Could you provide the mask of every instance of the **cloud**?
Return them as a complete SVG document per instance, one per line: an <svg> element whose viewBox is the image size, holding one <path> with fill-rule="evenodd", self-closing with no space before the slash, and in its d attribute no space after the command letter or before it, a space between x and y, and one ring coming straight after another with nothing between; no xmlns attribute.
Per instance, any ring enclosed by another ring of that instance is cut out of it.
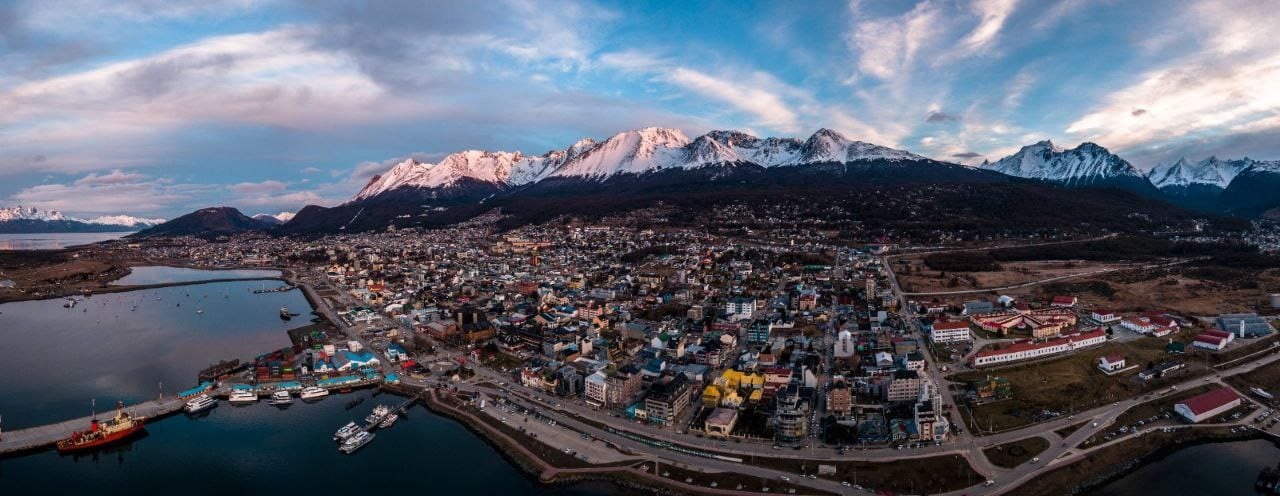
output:
<svg viewBox="0 0 1280 496"><path fill-rule="evenodd" d="M919 3L910 11L898 17L870 19L856 22L854 28L847 36L847 42L858 55L857 68L861 74L884 80L891 80L897 78L911 67L918 52L940 34L939 28L942 23L942 9L929 0Z"/></svg>
<svg viewBox="0 0 1280 496"><path fill-rule="evenodd" d="M974 13L980 17L980 21L976 28L963 40L963 46L970 52L978 52L986 49L995 41L1004 25L1006 20L1016 7L1017 0L976 0L971 6Z"/></svg>
<svg viewBox="0 0 1280 496"><path fill-rule="evenodd" d="M961 152L951 154L951 157L961 159L971 159L980 158L985 155L979 153L973 152Z"/></svg>
<svg viewBox="0 0 1280 496"><path fill-rule="evenodd" d="M233 191L242 195L261 195L279 192L284 190L288 187L284 182L273 180L267 180L265 181L253 183L249 182L241 182L228 187Z"/></svg>
<svg viewBox="0 0 1280 496"><path fill-rule="evenodd" d="M322 172L322 170L316 167L307 167L303 169L300 171L304 174L316 174Z"/></svg>
<svg viewBox="0 0 1280 496"><path fill-rule="evenodd" d="M100 175L95 173L89 174L75 181L74 185L81 186L95 186L102 185L123 184L139 182L147 176L137 173L126 173L119 169L115 169L109 173Z"/></svg>
<svg viewBox="0 0 1280 496"><path fill-rule="evenodd" d="M1131 115L1135 117L1143 115L1149 112L1145 109L1140 108L1136 108L1130 112Z"/></svg>
<svg viewBox="0 0 1280 496"><path fill-rule="evenodd" d="M929 113L926 118L926 122L931 123L941 123L954 122L959 120L958 116L939 111L934 111Z"/></svg>
<svg viewBox="0 0 1280 496"><path fill-rule="evenodd" d="M9 202L44 209L57 210L81 216L129 214L134 215L155 215L169 211L176 206L209 199L217 188L208 185L188 184L176 184L168 179L152 179L140 174L116 170L104 175L90 174L68 183L53 183L36 185L20 189L9 197Z"/></svg>
<svg viewBox="0 0 1280 496"><path fill-rule="evenodd" d="M664 77L673 84L680 86L712 99L720 101L753 116L755 124L787 132L794 132L800 128L798 116L778 94L769 90L766 86L777 84L776 80L764 73L756 73L751 76L755 83L765 83L762 85L744 81L733 81L716 77L694 70L681 67L672 71Z"/></svg>

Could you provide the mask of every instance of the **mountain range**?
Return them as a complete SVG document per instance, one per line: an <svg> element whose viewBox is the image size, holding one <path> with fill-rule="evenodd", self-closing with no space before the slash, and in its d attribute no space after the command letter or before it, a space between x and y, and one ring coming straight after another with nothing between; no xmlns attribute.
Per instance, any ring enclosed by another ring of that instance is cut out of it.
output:
<svg viewBox="0 0 1280 496"><path fill-rule="evenodd" d="M249 224L224 218L212 232L223 233L226 226L243 224L245 229L272 229L285 235L380 229L392 225L448 225L497 207L528 221L544 220L583 209L584 204L608 209L636 207L673 199L749 194L848 194L857 189L925 185L983 185L984 192L1017 186L1021 192L1054 196L1039 186L1129 194L1157 205L1169 203L1210 213L1227 213L1248 217L1274 214L1280 204L1274 188L1280 185L1280 163L1250 160L1179 160L1144 173L1123 158L1092 142L1068 150L1046 140L1026 146L1006 158L972 167L930 159L910 152L851 139L825 128L806 139L759 137L736 131L713 131L690 140L681 130L653 127L619 133L600 142L587 137L565 148L530 156L518 151L468 150L450 154L432 164L408 158L373 178L348 201L336 207L307 206L291 217L258 215Z"/></svg>
<svg viewBox="0 0 1280 496"><path fill-rule="evenodd" d="M0 207L0 233L43 233L66 232L116 232L141 230L163 223L165 219L140 218L124 215L101 216L88 219L69 217L58 211L44 210L33 207L14 206L16 207Z"/></svg>

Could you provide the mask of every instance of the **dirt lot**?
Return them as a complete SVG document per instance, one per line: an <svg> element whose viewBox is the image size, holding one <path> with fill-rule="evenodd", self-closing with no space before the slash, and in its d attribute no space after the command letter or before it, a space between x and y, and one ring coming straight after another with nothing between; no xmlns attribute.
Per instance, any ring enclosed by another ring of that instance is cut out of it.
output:
<svg viewBox="0 0 1280 496"><path fill-rule="evenodd" d="M985 456L995 465L1006 468L1014 468L1030 460L1048 448L1050 444L1048 440L1040 437L1032 437L999 445L984 449Z"/></svg>
<svg viewBox="0 0 1280 496"><path fill-rule="evenodd" d="M1037 261L1000 263L1000 270L971 272L935 270L925 263L922 257L906 257L901 260L909 261L911 265L895 262L894 268L904 291L913 292L927 292L995 288L1002 287L1067 275L1082 274L1110 268L1129 267L1129 264L1121 264L1079 261Z"/></svg>
<svg viewBox="0 0 1280 496"><path fill-rule="evenodd" d="M850 482L871 489L908 494L928 494L958 490L983 481L983 476L974 471L963 457L956 455L943 455L934 457L906 459L890 462L865 462L857 461L823 462L824 464L835 465L836 471L835 475L825 475L820 477ZM748 462L757 465L787 471L797 474L816 472L816 462L791 459L755 457Z"/></svg>
<svg viewBox="0 0 1280 496"><path fill-rule="evenodd" d="M1046 410L1063 415L1161 389L1169 384L1206 372L1205 364L1187 359L1188 366L1169 377L1147 382L1134 381L1133 377L1150 362L1160 362L1170 357L1165 352L1166 339L1141 339L1127 342L1112 342L1051 361L1027 364L1003 369L966 372L948 377L952 381L965 382L981 380L990 375L1008 378L1014 398L973 407L969 424L975 431L1000 430L1023 426L1053 417L1049 415L1038 415ZM1108 377L1095 367L1098 357L1111 353L1123 353L1130 365L1139 365L1138 369Z"/></svg>

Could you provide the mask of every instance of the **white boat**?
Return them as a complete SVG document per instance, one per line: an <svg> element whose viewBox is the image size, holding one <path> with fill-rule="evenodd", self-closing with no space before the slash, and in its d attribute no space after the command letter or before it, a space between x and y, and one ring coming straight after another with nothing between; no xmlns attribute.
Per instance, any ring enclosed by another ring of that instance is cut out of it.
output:
<svg viewBox="0 0 1280 496"><path fill-rule="evenodd" d="M365 419L366 424L371 426L376 425L381 422L384 417L391 413L391 409L385 405L377 405L369 415Z"/></svg>
<svg viewBox="0 0 1280 496"><path fill-rule="evenodd" d="M326 389L314 386L311 386L303 389L300 394L300 398L304 400L317 399L327 396L329 393Z"/></svg>
<svg viewBox="0 0 1280 496"><path fill-rule="evenodd" d="M201 395L186 402L184 409L187 413L192 414L200 412L217 406L217 401L207 395Z"/></svg>
<svg viewBox="0 0 1280 496"><path fill-rule="evenodd" d="M292 404L293 399L289 392L284 390L279 390L272 393L269 404L279 406Z"/></svg>
<svg viewBox="0 0 1280 496"><path fill-rule="evenodd" d="M239 390L231 393L229 397L229 402L233 404L245 404L258 402L259 397L254 391Z"/></svg>
<svg viewBox="0 0 1280 496"><path fill-rule="evenodd" d="M377 427L384 429L389 427L393 425L398 419L398 415L394 413L389 413L384 419Z"/></svg>
<svg viewBox="0 0 1280 496"><path fill-rule="evenodd" d="M346 454L350 454L366 445L375 437L374 433L363 431L359 431L342 443L338 450Z"/></svg>
<svg viewBox="0 0 1280 496"><path fill-rule="evenodd" d="M1265 399L1273 399L1273 395L1269 393L1263 389L1258 387L1253 387L1249 389L1255 395Z"/></svg>
<svg viewBox="0 0 1280 496"><path fill-rule="evenodd" d="M344 442L350 438L358 432L362 432L361 428L353 422L350 422L337 430L334 436L334 441Z"/></svg>

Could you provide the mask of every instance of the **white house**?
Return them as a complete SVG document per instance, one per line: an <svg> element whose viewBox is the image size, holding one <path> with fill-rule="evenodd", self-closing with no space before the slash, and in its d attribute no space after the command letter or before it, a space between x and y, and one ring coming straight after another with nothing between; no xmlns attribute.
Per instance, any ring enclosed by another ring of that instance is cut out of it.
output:
<svg viewBox="0 0 1280 496"><path fill-rule="evenodd" d="M1126 361L1124 355L1116 353L1104 356L1099 358L1098 368L1105 373L1110 374L1123 370L1126 366Z"/></svg>
<svg viewBox="0 0 1280 496"><path fill-rule="evenodd" d="M1158 325L1149 318L1144 316L1132 316L1123 319L1120 324L1122 328L1136 333L1145 334L1152 334Z"/></svg>
<svg viewBox="0 0 1280 496"><path fill-rule="evenodd" d="M1102 325L1108 325L1113 324L1121 320L1121 316L1114 312L1103 309L1097 309L1091 312L1091 318L1096 322Z"/></svg>
<svg viewBox="0 0 1280 496"><path fill-rule="evenodd" d="M1221 387L1175 404L1174 411L1192 423L1198 423L1229 411L1241 404L1241 398L1233 391L1225 387Z"/></svg>
<svg viewBox="0 0 1280 496"><path fill-rule="evenodd" d="M931 340L936 343L968 342L972 340L969 323L964 321L941 321L933 323L931 334Z"/></svg>

